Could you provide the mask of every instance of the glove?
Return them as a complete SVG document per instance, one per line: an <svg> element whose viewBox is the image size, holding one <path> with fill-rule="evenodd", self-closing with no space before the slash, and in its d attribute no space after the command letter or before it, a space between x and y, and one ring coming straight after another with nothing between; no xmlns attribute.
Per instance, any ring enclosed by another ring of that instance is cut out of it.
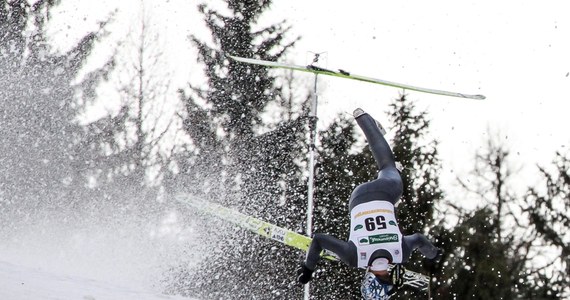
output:
<svg viewBox="0 0 570 300"><path fill-rule="evenodd" d="M432 259L431 260L434 264L438 264L442 260L444 252L444 250L440 248L438 248L436 256Z"/></svg>
<svg viewBox="0 0 570 300"><path fill-rule="evenodd" d="M307 268L303 263L300 268L297 270L298 280L301 284L307 284L312 278L312 274L314 271Z"/></svg>
<svg viewBox="0 0 570 300"><path fill-rule="evenodd" d="M390 280L392 284L396 287L399 287L403 285L404 281L404 277L406 270L402 265L398 264L396 264L392 269L390 272Z"/></svg>
<svg viewBox="0 0 570 300"><path fill-rule="evenodd" d="M441 263L443 256L444 252L443 249L439 248L438 249L436 255L434 258L428 259L425 260L425 265L430 272L431 273L435 273L438 268L441 267L440 263Z"/></svg>

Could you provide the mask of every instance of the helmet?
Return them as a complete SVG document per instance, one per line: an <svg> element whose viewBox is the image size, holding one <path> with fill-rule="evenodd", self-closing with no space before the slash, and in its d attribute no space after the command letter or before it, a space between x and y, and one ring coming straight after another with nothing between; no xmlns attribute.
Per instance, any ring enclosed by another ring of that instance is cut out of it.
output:
<svg viewBox="0 0 570 300"><path fill-rule="evenodd" d="M367 272L364 277L361 284L361 291L362 297L366 300L388 300L393 292L394 286L391 284L383 281L379 279L371 272Z"/></svg>

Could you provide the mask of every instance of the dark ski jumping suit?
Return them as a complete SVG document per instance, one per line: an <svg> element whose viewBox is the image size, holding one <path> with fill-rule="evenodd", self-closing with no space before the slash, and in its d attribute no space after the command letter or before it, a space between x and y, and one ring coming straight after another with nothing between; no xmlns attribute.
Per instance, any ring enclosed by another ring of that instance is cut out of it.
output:
<svg viewBox="0 0 570 300"><path fill-rule="evenodd" d="M305 267L314 271L323 249L333 252L346 264L351 267L368 268L376 258L385 258L391 263L402 263L407 262L412 252L417 249L430 260L436 257L438 249L430 243L426 237L420 233L404 236L400 233L395 214L394 206L402 195L403 189L402 180L396 166L394 156L388 144L377 125L375 120L368 114L357 110L355 114L356 121L364 133L376 162L379 171L377 179L357 186L352 192L349 203L349 209L351 214L350 237L347 242L325 234L315 234L306 256Z"/></svg>

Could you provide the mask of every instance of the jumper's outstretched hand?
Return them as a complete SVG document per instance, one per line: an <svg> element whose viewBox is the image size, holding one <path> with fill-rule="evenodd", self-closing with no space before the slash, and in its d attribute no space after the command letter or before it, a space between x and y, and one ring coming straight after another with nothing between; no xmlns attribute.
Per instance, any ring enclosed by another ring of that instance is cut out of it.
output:
<svg viewBox="0 0 570 300"><path fill-rule="evenodd" d="M302 266L297 270L298 280L301 284L307 284L311 279L312 281L312 276L313 270L308 269L303 263Z"/></svg>
<svg viewBox="0 0 570 300"><path fill-rule="evenodd" d="M390 280L393 285L397 287L399 287L403 285L404 281L404 275L406 271L404 267L400 264L396 264L390 273Z"/></svg>

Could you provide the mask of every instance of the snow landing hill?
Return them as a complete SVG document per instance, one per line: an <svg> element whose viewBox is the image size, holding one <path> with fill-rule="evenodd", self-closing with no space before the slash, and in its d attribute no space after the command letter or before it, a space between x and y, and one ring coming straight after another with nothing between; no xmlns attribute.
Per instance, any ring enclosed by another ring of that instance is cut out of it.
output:
<svg viewBox="0 0 570 300"><path fill-rule="evenodd" d="M118 285L113 283L61 274L53 273L37 268L16 265L8 262L0 261L0 300L117 300L191 300L191 299L178 296L167 296L151 290L142 290L138 287L133 287Z"/></svg>

